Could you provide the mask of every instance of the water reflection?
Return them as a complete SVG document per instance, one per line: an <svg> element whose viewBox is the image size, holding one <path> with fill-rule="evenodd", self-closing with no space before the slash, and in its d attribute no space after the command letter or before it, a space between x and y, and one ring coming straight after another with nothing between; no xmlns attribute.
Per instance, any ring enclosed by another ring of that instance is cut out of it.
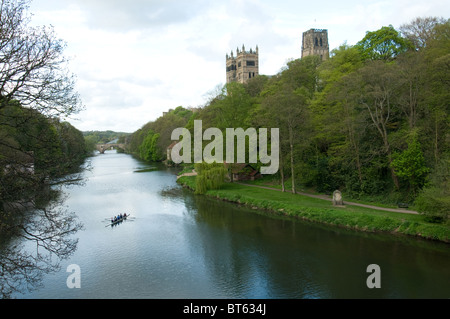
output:
<svg viewBox="0 0 450 319"><path fill-rule="evenodd" d="M281 217L277 218L269 214L204 197L185 194L184 198L189 215L194 218L198 226L195 236L191 233L186 236L190 241L189 246L196 248L191 253L196 258L200 258L210 276L227 296L247 298L441 298L448 295L449 289L444 282L450 280L448 246L398 236L362 233L342 229L338 229ZM370 289L366 286L367 266L373 263L379 264L383 272L383 289Z"/></svg>
<svg viewBox="0 0 450 319"><path fill-rule="evenodd" d="M64 203L70 210L76 212L86 229L76 234L78 240L76 252L65 262L80 265L82 273L82 289L67 289L66 282L67 274L64 268L53 276L44 276L45 287L23 296L27 298L374 298L421 298L446 297L450 295L447 283L450 279L448 246L408 238L358 232L319 225L272 215L203 196L198 196L176 184L174 170L161 167L157 170L127 155L114 153L93 157L93 170L86 173L88 180L83 187L73 187L65 192L70 196ZM382 289L371 290L366 287L366 267L373 263L380 265L382 272ZM126 212L134 218L114 227L108 227L111 216ZM34 247L29 240L26 251L32 251Z"/></svg>
<svg viewBox="0 0 450 319"><path fill-rule="evenodd" d="M62 206L63 198L55 195L55 191L51 191L52 197L51 205L47 200L38 200L27 205L7 204L3 202L0 224L1 243L0 248L0 298L10 298L13 293L22 293L39 288L44 274L60 271L60 262L69 258L76 251L78 239L73 237L75 233L82 229L83 225L79 222L75 214L70 212ZM39 207L39 202L46 202L46 207Z"/></svg>

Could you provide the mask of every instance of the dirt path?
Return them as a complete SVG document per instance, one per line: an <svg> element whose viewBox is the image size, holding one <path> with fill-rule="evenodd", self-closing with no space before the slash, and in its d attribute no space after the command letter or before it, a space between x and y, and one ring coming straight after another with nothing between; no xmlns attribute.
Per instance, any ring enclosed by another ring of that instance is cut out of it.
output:
<svg viewBox="0 0 450 319"><path fill-rule="evenodd" d="M393 212L402 213L414 214L418 214L418 212L410 210L403 209L397 208L399 209L393 208L388 208L371 205L364 204L346 201L343 203L346 205L352 205L357 206L374 209ZM310 197L315 198L331 201L332 200L330 196L324 195L317 195L300 192L295 192L298 194ZM237 184L253 187L255 187L272 190L278 191L282 191L279 189L277 189L269 187L257 185L253 185L244 183L234 182Z"/></svg>
<svg viewBox="0 0 450 319"><path fill-rule="evenodd" d="M177 175L177 179L183 176L193 176L197 175L197 173L193 168L192 172L186 173L180 174L182 175Z"/></svg>

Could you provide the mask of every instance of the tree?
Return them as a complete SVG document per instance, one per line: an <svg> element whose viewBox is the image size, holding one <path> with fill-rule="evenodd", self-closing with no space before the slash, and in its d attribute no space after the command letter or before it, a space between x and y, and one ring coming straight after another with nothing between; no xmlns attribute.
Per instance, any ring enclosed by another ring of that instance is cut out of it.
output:
<svg viewBox="0 0 450 319"><path fill-rule="evenodd" d="M399 184L398 177L392 164L392 149L389 134L391 130L395 128L396 124L395 117L397 111L396 106L393 102L396 90L396 65L387 64L381 61L372 61L352 75L357 77L354 82L359 95L358 102L366 111L382 142L383 148L383 153L387 155L388 165L390 168L392 180L396 188L399 189Z"/></svg>
<svg viewBox="0 0 450 319"><path fill-rule="evenodd" d="M411 187L413 192L414 197L417 191L417 190L423 186L424 182L429 170L426 166L425 160L421 148L419 141L418 143L417 133L418 132L414 131L409 139L407 149L399 153L393 153L393 159L391 164L394 168L397 176L404 178L408 181L410 189Z"/></svg>
<svg viewBox="0 0 450 319"><path fill-rule="evenodd" d="M406 24L402 24L399 29L402 35L412 43L416 50L420 50L426 47L430 39L434 38L436 34L436 30L435 28L437 25L445 23L446 19L435 17L417 17L410 22Z"/></svg>
<svg viewBox="0 0 450 319"><path fill-rule="evenodd" d="M202 194L206 193L209 189L219 189L223 185L224 181L227 171L223 163L207 163L204 162L200 163L195 163L195 170L197 173L196 179L195 194Z"/></svg>
<svg viewBox="0 0 450 319"><path fill-rule="evenodd" d="M57 39L51 27L28 27L29 19L26 12L29 1L25 0L2 0L0 4L0 23L1 27L0 44L0 97L0 109L6 107L11 100L18 100L22 106L35 109L41 113L50 116L66 116L78 112L81 108L81 103L78 94L74 91L75 77L66 70L67 60L62 54L65 46L61 39Z"/></svg>
<svg viewBox="0 0 450 319"><path fill-rule="evenodd" d="M48 272L58 268L59 260L67 258L75 249L77 240L71 236L80 228L74 215L61 208L62 199L57 200L58 189L49 187L60 183L77 181L79 177L75 175L65 176L70 168L81 164L85 154L85 146L82 133L66 123L60 122L59 118L69 116L81 110L81 102L78 95L74 90L74 76L67 71L67 61L63 55L64 43L56 37L51 27L34 28L29 26L29 17L26 12L29 0L1 0L0 5L0 202L0 231L3 245L0 251L0 294L5 298L24 287L31 287L37 284L43 272ZM30 253L22 250L23 239L36 243L36 251Z"/></svg>
<svg viewBox="0 0 450 319"><path fill-rule="evenodd" d="M426 90L424 100L424 104L428 106L424 117L427 121L423 124L424 134L429 138L425 146L429 145L433 147L433 154L435 166L439 163L442 155L445 151L449 149L449 140L446 136L450 133L450 105L448 102L450 98L450 20L445 21L447 22L435 26L432 38L427 42L427 46L424 51L424 64L428 67L425 69L426 85Z"/></svg>
<svg viewBox="0 0 450 319"><path fill-rule="evenodd" d="M234 128L240 127L245 128L249 126L249 112L252 105L252 101L243 84L237 82L227 83L224 87L223 95L224 96L213 105L217 112L218 126L219 129Z"/></svg>
<svg viewBox="0 0 450 319"><path fill-rule="evenodd" d="M155 162L161 160L161 154L159 150L157 145L160 135L159 133L155 133L153 130L149 130L147 134L139 148L140 152L140 153L139 157L146 161L151 161Z"/></svg>
<svg viewBox="0 0 450 319"><path fill-rule="evenodd" d="M426 217L429 221L436 222L443 222L447 221L450 215L450 159L448 155L440 161L439 165L437 165L431 174L430 180L420 193L415 202L418 211Z"/></svg>
<svg viewBox="0 0 450 319"><path fill-rule="evenodd" d="M287 84L282 84L279 90L274 94L265 98L262 103L262 112L268 117L276 120L270 124L273 127L278 127L280 130L280 163L283 163L283 151L287 148L289 153L292 184L292 193L296 193L295 178L295 149L299 141L299 136L302 132L305 133L305 126L303 126L307 121L307 99L305 91L300 88L295 91ZM280 168L282 176L283 190L284 186L283 164Z"/></svg>
<svg viewBox="0 0 450 319"><path fill-rule="evenodd" d="M351 179L351 188L355 190L360 189L363 182L361 146L361 133L364 129L360 108L357 102L357 95L360 89L351 74L363 66L360 52L354 47L343 45L332 51L331 58L322 63L319 68L320 88L311 105L312 115L315 131L313 139L319 154L315 156L318 175L320 166L328 159L328 165L326 169L329 173L334 172L333 181L326 177L327 185L318 185L318 180L314 181L319 189L325 190L326 186L330 188L332 184ZM356 169L357 175L357 183L353 179L353 173Z"/></svg>
<svg viewBox="0 0 450 319"><path fill-rule="evenodd" d="M385 26L378 30L377 31L367 32L364 38L355 45L361 53L364 60L382 60L387 61L392 60L400 54L408 50L413 48L412 42L404 38L390 25L387 27Z"/></svg>

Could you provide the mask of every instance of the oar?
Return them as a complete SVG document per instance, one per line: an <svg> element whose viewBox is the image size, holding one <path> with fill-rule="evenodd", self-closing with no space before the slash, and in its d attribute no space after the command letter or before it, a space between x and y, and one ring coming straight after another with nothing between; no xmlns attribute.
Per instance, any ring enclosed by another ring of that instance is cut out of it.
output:
<svg viewBox="0 0 450 319"><path fill-rule="evenodd" d="M125 216L127 217L123 216L120 220L120 221L124 221L123 220L128 218L129 217L131 216L129 215ZM104 227L112 226L114 223L110 221L110 223Z"/></svg>

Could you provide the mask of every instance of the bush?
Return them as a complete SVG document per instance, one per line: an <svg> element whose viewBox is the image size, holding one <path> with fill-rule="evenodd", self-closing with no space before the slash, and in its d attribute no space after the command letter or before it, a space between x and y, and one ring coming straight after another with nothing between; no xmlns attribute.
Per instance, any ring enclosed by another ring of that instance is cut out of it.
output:
<svg viewBox="0 0 450 319"><path fill-rule="evenodd" d="M425 215L427 221L431 222L435 222L439 223L447 220L449 216L450 208L450 198L443 193L442 189L434 187L430 187L424 189L416 199L415 204L419 213Z"/></svg>
<svg viewBox="0 0 450 319"><path fill-rule="evenodd" d="M226 170L223 164L217 163L212 163L210 164L202 162L204 163L199 163L195 164L195 169L198 175L197 174L196 182L195 193L199 194L203 194L207 191L211 189L219 189L223 185L226 174Z"/></svg>
<svg viewBox="0 0 450 319"><path fill-rule="evenodd" d="M425 215L426 219L431 222L447 222L450 212L450 158L446 157L436 166L431 175L429 184L424 188L416 199L415 204L419 213Z"/></svg>

